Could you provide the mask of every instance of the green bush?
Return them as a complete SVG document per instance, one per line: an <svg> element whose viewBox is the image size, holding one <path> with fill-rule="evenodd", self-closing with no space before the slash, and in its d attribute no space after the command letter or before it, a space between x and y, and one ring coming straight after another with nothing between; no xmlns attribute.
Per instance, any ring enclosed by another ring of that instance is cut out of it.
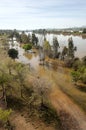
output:
<svg viewBox="0 0 86 130"><path fill-rule="evenodd" d="M25 48L25 51L32 49L32 45L30 44L25 44L23 47L24 50Z"/></svg>
<svg viewBox="0 0 86 130"><path fill-rule="evenodd" d="M76 71L72 71L71 74L73 78L73 81L76 82L79 80L80 80L80 72Z"/></svg>
<svg viewBox="0 0 86 130"><path fill-rule="evenodd" d="M12 110L11 109L7 110L4 110L0 109L0 121L5 122L7 121L9 117L12 112Z"/></svg>
<svg viewBox="0 0 86 130"><path fill-rule="evenodd" d="M9 57L11 57L13 59L18 58L18 51L17 50L12 48L13 49L9 49L8 52Z"/></svg>

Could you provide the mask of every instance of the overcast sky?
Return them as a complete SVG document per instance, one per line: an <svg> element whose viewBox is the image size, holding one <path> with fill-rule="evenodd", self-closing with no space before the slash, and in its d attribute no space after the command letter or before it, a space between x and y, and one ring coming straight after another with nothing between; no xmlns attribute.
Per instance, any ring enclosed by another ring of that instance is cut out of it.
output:
<svg viewBox="0 0 86 130"><path fill-rule="evenodd" d="M30 29L47 28L63 28L70 27L81 26L86 25L86 0L0 0L0 29Z"/></svg>

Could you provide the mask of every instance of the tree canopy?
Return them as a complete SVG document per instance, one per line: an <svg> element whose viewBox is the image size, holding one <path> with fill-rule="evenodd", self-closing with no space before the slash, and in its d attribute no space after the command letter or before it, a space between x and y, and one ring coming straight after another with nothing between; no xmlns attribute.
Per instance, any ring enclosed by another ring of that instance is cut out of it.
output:
<svg viewBox="0 0 86 130"><path fill-rule="evenodd" d="M25 51L32 49L32 45L30 44L25 44L23 47L24 50L25 48Z"/></svg>
<svg viewBox="0 0 86 130"><path fill-rule="evenodd" d="M18 51L16 49L12 48L13 49L9 49L8 52L9 57L11 57L13 59L18 58Z"/></svg>

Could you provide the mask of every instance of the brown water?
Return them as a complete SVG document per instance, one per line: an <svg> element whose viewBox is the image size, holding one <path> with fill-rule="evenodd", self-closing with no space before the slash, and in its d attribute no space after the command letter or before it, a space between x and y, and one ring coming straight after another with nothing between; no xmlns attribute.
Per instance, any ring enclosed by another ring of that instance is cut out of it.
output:
<svg viewBox="0 0 86 130"><path fill-rule="evenodd" d="M54 35L56 37L57 37L60 47L59 50L60 52L63 48L63 47L68 45L68 38L71 37L73 38L74 45L77 47L77 52L76 50L75 55L81 58L86 55L86 39L85 39L80 36L74 36L72 35L68 36L70 35L65 36L61 34L60 35L52 34L48 34L47 33L46 38L52 46L53 40ZM41 44L42 46L43 42L43 35L41 35L37 34L37 35L39 39L39 44Z"/></svg>

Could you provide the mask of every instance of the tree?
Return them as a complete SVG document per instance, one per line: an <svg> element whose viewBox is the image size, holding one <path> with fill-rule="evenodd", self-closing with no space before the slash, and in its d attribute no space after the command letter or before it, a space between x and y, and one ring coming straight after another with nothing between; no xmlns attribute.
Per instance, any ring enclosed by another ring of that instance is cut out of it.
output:
<svg viewBox="0 0 86 130"><path fill-rule="evenodd" d="M3 72L5 71L0 68L0 83L2 90L3 94L2 95L2 100L3 98L5 103L7 106L6 95L6 85L9 83L10 79L10 75L5 72Z"/></svg>
<svg viewBox="0 0 86 130"><path fill-rule="evenodd" d="M37 46L38 41L38 37L36 37L36 36L33 32L32 34L32 44Z"/></svg>
<svg viewBox="0 0 86 130"><path fill-rule="evenodd" d="M7 60L6 59L6 64L5 64L7 68L9 75L12 75L12 70L14 70L14 68L15 64L11 58L6 58Z"/></svg>
<svg viewBox="0 0 86 130"><path fill-rule="evenodd" d="M73 42L72 37L68 39L68 57L72 59L74 58L74 52L77 50L76 46L75 48Z"/></svg>
<svg viewBox="0 0 86 130"><path fill-rule="evenodd" d="M48 41L45 39L44 38L43 50L46 56L47 54L49 57L49 55L51 51L51 47L49 43L49 41Z"/></svg>
<svg viewBox="0 0 86 130"><path fill-rule="evenodd" d="M31 35L29 33L28 36L27 35L29 43L31 43Z"/></svg>
<svg viewBox="0 0 86 130"><path fill-rule="evenodd" d="M18 51L17 50L12 48L13 49L9 49L8 52L9 57L11 57L13 59L18 58Z"/></svg>
<svg viewBox="0 0 86 130"><path fill-rule="evenodd" d="M30 44L25 44L23 47L24 50L25 48L25 51L32 49L32 45Z"/></svg>
<svg viewBox="0 0 86 130"><path fill-rule="evenodd" d="M58 37L53 37L53 46L54 54L54 58L56 58L58 53L59 44L57 38Z"/></svg>
<svg viewBox="0 0 86 130"><path fill-rule="evenodd" d="M62 51L62 57L63 61L66 55L67 57L68 49L65 45Z"/></svg>
<svg viewBox="0 0 86 130"><path fill-rule="evenodd" d="M20 94L22 98L23 96L23 90L24 84L28 70L30 69L26 68L28 67L23 64L19 63L18 63L15 65L16 75L15 77L18 82L19 82L20 86Z"/></svg>
<svg viewBox="0 0 86 130"><path fill-rule="evenodd" d="M29 39L27 35L23 32L22 31L21 38L21 42L25 44L29 43Z"/></svg>
<svg viewBox="0 0 86 130"><path fill-rule="evenodd" d="M39 47L39 55L40 61L40 65L44 65L45 58L45 54L42 47ZM42 64L41 62L42 60Z"/></svg>
<svg viewBox="0 0 86 130"><path fill-rule="evenodd" d="M34 91L37 92L37 95L39 95L41 99L41 107L43 107L45 103L44 101L46 101L47 96L48 92L50 91L51 85L52 82L50 82L48 83L48 81L45 78L40 78L40 77L35 78L34 82L33 82ZM36 77L36 76L35 76Z"/></svg>

